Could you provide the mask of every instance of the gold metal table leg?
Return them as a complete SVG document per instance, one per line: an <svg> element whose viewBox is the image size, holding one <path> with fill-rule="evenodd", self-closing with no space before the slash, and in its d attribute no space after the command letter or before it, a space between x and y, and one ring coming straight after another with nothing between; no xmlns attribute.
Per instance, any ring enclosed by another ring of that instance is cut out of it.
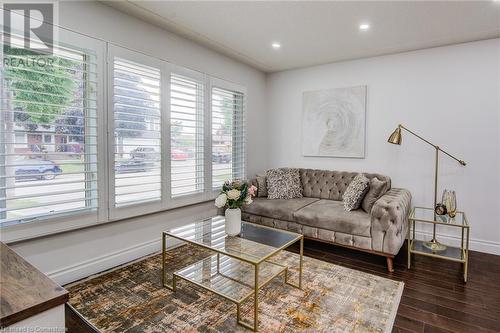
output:
<svg viewBox="0 0 500 333"><path fill-rule="evenodd" d="M167 288L173 291L175 291L176 287L175 275L173 278L173 283L172 285L168 285L166 279L166 266L165 262L166 258L167 240L167 236L165 232L163 232L162 235L162 285Z"/></svg>
<svg viewBox="0 0 500 333"><path fill-rule="evenodd" d="M469 238L470 228L467 227L467 231L466 233L467 237L466 242L465 258L464 267L464 280L465 284L467 282L468 272L468 264L469 246Z"/></svg>
<svg viewBox="0 0 500 333"><path fill-rule="evenodd" d="M166 237L165 233L162 233L162 284L164 287L166 282L165 273L165 260L166 254L165 249L166 251L166 246L165 241L166 243Z"/></svg>
<svg viewBox="0 0 500 333"><path fill-rule="evenodd" d="M411 265L411 249L412 245L411 236L412 223L413 225L411 218L409 221L408 235L407 250L407 268L410 269ZM413 227L414 229L414 226Z"/></svg>
<svg viewBox="0 0 500 333"><path fill-rule="evenodd" d="M302 283L303 263L303 249L304 239L303 235L300 239L300 246L299 271L298 284L288 281L288 267L285 271L285 283L293 287L300 289L302 289Z"/></svg>
<svg viewBox="0 0 500 333"><path fill-rule="evenodd" d="M236 315L237 319L237 323L242 326L255 332L258 331L258 303L259 281L259 264L254 264L254 273L255 271L254 280L254 320L253 327L252 325L245 322L240 318L241 314L241 308L240 310L241 305L246 299L240 302L241 303L236 303L237 307L237 311Z"/></svg>
<svg viewBox="0 0 500 333"><path fill-rule="evenodd" d="M303 263L303 251L304 237L302 236L300 240L300 254L299 271L299 289L302 289L302 281Z"/></svg>
<svg viewBox="0 0 500 333"><path fill-rule="evenodd" d="M254 285L255 283L254 290L254 331L258 331L258 302L259 282L259 264L255 264L255 278Z"/></svg>

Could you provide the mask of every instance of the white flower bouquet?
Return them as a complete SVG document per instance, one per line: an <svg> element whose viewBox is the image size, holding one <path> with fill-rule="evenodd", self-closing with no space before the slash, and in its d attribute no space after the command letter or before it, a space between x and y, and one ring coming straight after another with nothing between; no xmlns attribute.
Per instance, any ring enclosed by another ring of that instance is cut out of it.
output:
<svg viewBox="0 0 500 333"><path fill-rule="evenodd" d="M227 180L229 181L225 181L222 187L221 194L217 197L215 201L215 205L219 208L226 207L231 209L240 208L245 204L252 204L252 198L255 197L257 191L257 187L253 185L249 186L248 182L238 181L240 180L231 181Z"/></svg>

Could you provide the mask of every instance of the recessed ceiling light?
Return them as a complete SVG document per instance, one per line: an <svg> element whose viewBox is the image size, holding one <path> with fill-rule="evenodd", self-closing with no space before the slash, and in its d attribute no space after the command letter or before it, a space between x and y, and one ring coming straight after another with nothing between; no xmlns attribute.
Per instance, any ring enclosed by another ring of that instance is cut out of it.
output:
<svg viewBox="0 0 500 333"><path fill-rule="evenodd" d="M275 49L279 49L281 48L281 44L277 42L274 42L270 45Z"/></svg>
<svg viewBox="0 0 500 333"><path fill-rule="evenodd" d="M359 26L359 30L362 31L366 31L370 29L370 25L365 23L364 24L360 24Z"/></svg>

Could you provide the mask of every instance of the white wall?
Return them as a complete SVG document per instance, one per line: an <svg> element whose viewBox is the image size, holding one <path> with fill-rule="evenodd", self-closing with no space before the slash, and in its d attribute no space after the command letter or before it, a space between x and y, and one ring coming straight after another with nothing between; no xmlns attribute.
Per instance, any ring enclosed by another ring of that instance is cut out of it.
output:
<svg viewBox="0 0 500 333"><path fill-rule="evenodd" d="M248 173L252 174L266 167L267 159L265 134L261 130L261 124L265 122L265 75L259 71L157 27L136 19L100 3L80 1L78 2L60 2L59 11L59 25L93 37L100 38L147 54L245 86L247 90L247 121ZM211 202L162 213L122 221L13 244L13 248L41 270L63 284L118 265L159 250L161 231L173 226L213 215L217 212Z"/></svg>
<svg viewBox="0 0 500 333"><path fill-rule="evenodd" d="M463 167L445 156L441 156L439 197L443 188L456 189L459 209L466 211L472 227L472 248L481 251L500 254L500 136L500 39L484 41L312 67L275 73L268 76L267 86L268 100L268 113L269 167L289 166L339 170L377 172L389 175L393 181L393 187L404 187L412 192L414 205L433 206L434 149L405 132L402 147L387 144L387 138L397 125L401 123L466 161L468 165ZM350 86L368 85L366 131L366 158L360 159L303 157L301 150L301 132L302 92L307 91ZM452 234L447 229L444 234Z"/></svg>

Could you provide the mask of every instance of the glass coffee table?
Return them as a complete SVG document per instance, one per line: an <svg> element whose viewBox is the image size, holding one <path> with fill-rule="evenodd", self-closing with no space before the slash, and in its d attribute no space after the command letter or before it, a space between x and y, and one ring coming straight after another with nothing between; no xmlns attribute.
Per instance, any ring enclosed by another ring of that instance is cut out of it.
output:
<svg viewBox="0 0 500 333"><path fill-rule="evenodd" d="M162 232L162 285L176 292L176 280L181 279L217 294L236 304L236 315L237 323L256 332L258 328L258 291L282 273L286 284L302 289L303 241L303 235L243 221L240 235L232 237L225 234L225 218L221 216L211 218ZM209 255L202 259L172 272L171 284L168 284L166 255L168 238L173 238L207 250ZM296 242L300 242L300 252L298 282L289 281L288 266L270 260L273 256ZM253 325L240 318L240 305L252 296L254 296L254 312Z"/></svg>

